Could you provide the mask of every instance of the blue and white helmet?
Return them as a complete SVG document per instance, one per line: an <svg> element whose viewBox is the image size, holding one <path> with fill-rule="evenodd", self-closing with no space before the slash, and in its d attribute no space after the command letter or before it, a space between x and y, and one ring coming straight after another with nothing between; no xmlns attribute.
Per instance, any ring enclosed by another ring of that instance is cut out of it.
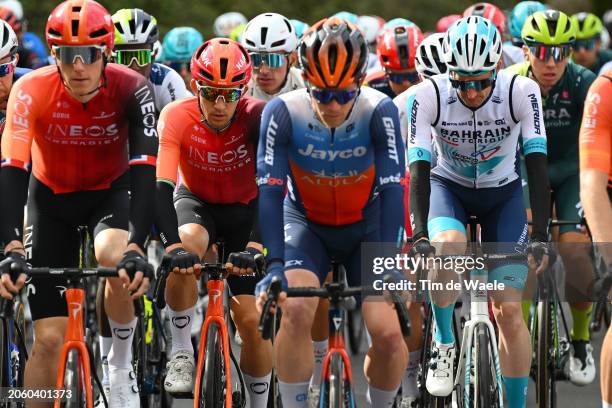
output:
<svg viewBox="0 0 612 408"><path fill-rule="evenodd" d="M458 71L472 73L485 72L495 70L498 62L502 55L502 41L500 33L492 22L484 18L477 16L471 16L461 19L452 24L445 36L443 46L444 59L447 65L449 71Z"/></svg>

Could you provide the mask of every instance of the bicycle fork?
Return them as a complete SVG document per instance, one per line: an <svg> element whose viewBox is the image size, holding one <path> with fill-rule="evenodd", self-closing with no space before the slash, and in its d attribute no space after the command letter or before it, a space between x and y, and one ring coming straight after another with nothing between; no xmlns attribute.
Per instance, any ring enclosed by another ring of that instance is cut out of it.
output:
<svg viewBox="0 0 612 408"><path fill-rule="evenodd" d="M223 356L225 368L226 386L227 393L225 407L232 408L232 394L231 371L229 347L229 334L225 323L223 299L224 287L224 281L210 279L207 284L208 288L209 300L207 311L201 331L200 338L200 346L198 352L198 356L195 386L194 391L194 407L199 406L201 384L204 379L202 372L204 367L205 357L207 352L214 352L214 350L206 350L206 337L209 326L213 324L217 326L223 347Z"/></svg>
<svg viewBox="0 0 612 408"><path fill-rule="evenodd" d="M93 391L91 385L91 369L89 352L84 341L83 312L85 293L83 289L72 288L68 288L65 292L68 308L68 324L66 330L64 345L63 345L58 373L56 389L63 389L65 384L65 375L66 367L70 351L74 349L78 354L79 362L77 365L78 374L79 386L84 385L87 404L88 408L93 408ZM54 404L54 408L60 408L61 404L60 400L56 400Z"/></svg>
<svg viewBox="0 0 612 408"><path fill-rule="evenodd" d="M487 290L477 290L475 285L471 292L470 319L465 324L462 337L460 356L454 386L455 390L459 385L460 373L464 370L464 407L470 407L470 389L473 343L475 338L474 333L479 326L484 326L488 333L490 341L489 345L494 363L496 376L499 405L500 408L504 408L502 380L495 330L489 316ZM470 276L470 281L482 284L487 283L487 275L485 270L472 270Z"/></svg>

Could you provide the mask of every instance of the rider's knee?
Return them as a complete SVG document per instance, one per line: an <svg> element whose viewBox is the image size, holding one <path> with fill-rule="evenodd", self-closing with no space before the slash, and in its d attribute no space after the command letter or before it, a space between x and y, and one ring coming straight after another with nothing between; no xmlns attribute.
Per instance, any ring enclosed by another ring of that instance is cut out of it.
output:
<svg viewBox="0 0 612 408"><path fill-rule="evenodd" d="M282 307L283 313L283 317L281 320L281 324L287 329L294 331L302 331L309 332L313 323L316 309L316 302L313 302L312 299L298 298L289 298Z"/></svg>
<svg viewBox="0 0 612 408"><path fill-rule="evenodd" d="M526 328L522 313L521 303L517 302L500 303L496 308L495 313L497 324L502 332L504 332L505 337L511 337L520 333L522 328Z"/></svg>
<svg viewBox="0 0 612 408"><path fill-rule="evenodd" d="M406 345L399 327L381 327L376 330L372 330L370 333L372 340L372 347L385 354L387 354L393 358L397 358L402 349L406 349Z"/></svg>
<svg viewBox="0 0 612 408"><path fill-rule="evenodd" d="M259 338L258 328L259 322L259 315L255 309L240 313L233 315L233 319L240 333L241 338L246 341Z"/></svg>
<svg viewBox="0 0 612 408"><path fill-rule="evenodd" d="M45 357L59 355L64 343L64 334L61 328L53 325L48 325L40 326L40 325L36 327L35 334L35 340L33 345L32 354L34 355L38 354Z"/></svg>

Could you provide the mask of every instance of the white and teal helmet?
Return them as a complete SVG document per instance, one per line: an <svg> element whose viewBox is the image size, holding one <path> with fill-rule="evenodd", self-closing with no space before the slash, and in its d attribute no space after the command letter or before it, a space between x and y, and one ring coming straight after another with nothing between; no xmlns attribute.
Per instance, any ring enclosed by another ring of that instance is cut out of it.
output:
<svg viewBox="0 0 612 408"><path fill-rule="evenodd" d="M444 59L447 65L449 71L457 71L474 74L487 72L495 70L498 62L502 55L502 41L500 33L491 21L478 16L470 16L461 19L452 24L445 36L443 46Z"/></svg>

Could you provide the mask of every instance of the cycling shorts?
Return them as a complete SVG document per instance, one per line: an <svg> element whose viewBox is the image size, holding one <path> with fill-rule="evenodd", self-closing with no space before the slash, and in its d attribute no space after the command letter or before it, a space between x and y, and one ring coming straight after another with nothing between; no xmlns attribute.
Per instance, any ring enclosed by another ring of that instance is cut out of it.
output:
<svg viewBox="0 0 612 408"><path fill-rule="evenodd" d="M431 175L431 194L428 224L429 235L432 239L438 233L449 230L455 230L466 234L466 226L471 216L477 217L480 226L481 236L481 241L486 244L486 250L504 253L524 250L528 241L528 232L526 214L522 199L521 183L520 178L501 187L474 189L462 186L449 180L436 175ZM528 272L526 262L517 261L490 262L487 266L489 273L489 281L501 283L520 290L524 287Z"/></svg>
<svg viewBox="0 0 612 408"><path fill-rule="evenodd" d="M285 251L285 271L293 269L303 269L311 271L316 274L321 285L331 269L331 258L345 266L348 285L355 286L364 284L361 279L361 259L362 243L369 242L380 242L380 211L378 199L364 209L362 221L340 226L329 226L315 223L311 221L288 200L285 200L284 211Z"/></svg>
<svg viewBox="0 0 612 408"><path fill-rule="evenodd" d="M26 226L24 233L24 242L29 261L34 267L78 267L80 258L80 235L77 229L81 226L87 226L90 237L94 239L102 231L110 228L128 230L129 226L129 174L125 173L113 182L109 189L56 194L47 186L33 176L30 176ZM67 306L63 294L67 286L66 280L61 278L42 277L29 279L27 283L27 292L33 320L59 316L67 316Z"/></svg>
<svg viewBox="0 0 612 408"><path fill-rule="evenodd" d="M179 226L192 223L201 225L208 232L209 238L208 249L215 243L221 240L224 244L223 264L227 259L229 253L243 251L250 240L254 220L256 216L256 200L252 200L249 204L236 203L230 204L213 204L204 202L190 192L185 186L181 185L174 200ZM228 287L232 296L245 295L254 295L255 286L260 278L249 276L240 276L230 275L227 279Z"/></svg>

